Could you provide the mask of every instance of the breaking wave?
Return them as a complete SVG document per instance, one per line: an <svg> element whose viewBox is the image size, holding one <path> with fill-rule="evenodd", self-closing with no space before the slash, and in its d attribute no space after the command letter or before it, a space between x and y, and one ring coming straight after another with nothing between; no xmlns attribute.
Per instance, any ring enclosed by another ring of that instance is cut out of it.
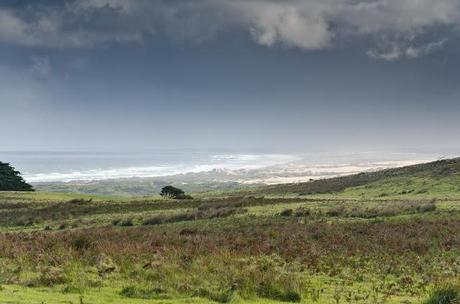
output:
<svg viewBox="0 0 460 304"><path fill-rule="evenodd" d="M75 170L67 169L49 171L44 165L41 172L34 172L24 171L24 177L26 181L34 183L41 182L56 182L87 181L128 178L135 178L158 177L192 173L206 172L216 170L226 170L230 171L259 169L261 168L284 164L297 160L297 156L284 154L218 154L205 157L197 157L196 159L183 163L179 160L170 159L161 161L155 160L156 164L139 165L131 166L111 166L92 168L88 168L81 170ZM82 168L86 158L81 158ZM72 158L72 163L79 162Z"/></svg>

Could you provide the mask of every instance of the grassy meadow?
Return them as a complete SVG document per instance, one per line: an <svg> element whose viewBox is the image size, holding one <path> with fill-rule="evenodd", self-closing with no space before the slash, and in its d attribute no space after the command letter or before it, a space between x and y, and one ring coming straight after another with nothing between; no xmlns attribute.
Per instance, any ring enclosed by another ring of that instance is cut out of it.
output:
<svg viewBox="0 0 460 304"><path fill-rule="evenodd" d="M130 197L93 196L74 194L34 192L0 192L0 303L56 304L61 303L87 304L118 303L265 303L289 302L310 303L458 303L460 283L460 160L456 159L427 164L297 184L278 185L246 189L193 193L194 200L165 200L158 196Z"/></svg>

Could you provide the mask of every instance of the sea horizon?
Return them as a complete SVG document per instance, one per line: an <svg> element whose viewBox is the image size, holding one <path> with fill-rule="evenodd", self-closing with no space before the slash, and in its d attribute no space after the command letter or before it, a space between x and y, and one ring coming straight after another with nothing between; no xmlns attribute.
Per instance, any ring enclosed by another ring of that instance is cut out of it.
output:
<svg viewBox="0 0 460 304"><path fill-rule="evenodd" d="M150 178L191 174L198 174L196 180L200 180L200 174L216 171L230 173L224 178L235 181L250 183L271 181L278 184L276 177L280 182L303 181L313 177L329 177L359 172L407 165L435 160L441 157L440 154L433 153L373 151L354 153L347 152L281 153L230 152L226 151L207 152L189 149L165 150L160 149L155 151L45 151L0 151L0 160L9 162L18 170L22 172L25 180L32 183L67 182L138 178ZM247 172L253 173L249 178Z"/></svg>

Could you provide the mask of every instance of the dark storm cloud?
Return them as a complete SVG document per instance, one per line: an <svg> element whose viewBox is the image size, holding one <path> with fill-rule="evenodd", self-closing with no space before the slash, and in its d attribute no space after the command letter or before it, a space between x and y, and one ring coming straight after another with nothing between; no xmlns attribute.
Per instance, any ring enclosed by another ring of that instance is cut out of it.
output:
<svg viewBox="0 0 460 304"><path fill-rule="evenodd" d="M454 140L460 131L460 110L458 81L460 77L459 0L287 0L283 1L241 0L72 0L5 0L0 2L0 130L5 130L0 150L54 150L190 148L247 150L253 148L270 150L301 151L346 149L351 150L389 148L460 147Z"/></svg>
<svg viewBox="0 0 460 304"><path fill-rule="evenodd" d="M251 36L256 43L269 47L279 46L309 50L316 50L331 47L339 40L356 36L375 36L376 45L370 47L368 54L375 58L392 60L404 57L411 58L419 57L442 48L447 38L441 37L428 41L421 39L431 28L442 25L452 27L460 23L460 2L456 0L291 0L284 1L258 0L195 0L191 1L131 0L76 0L72 1L10 1L0 7L0 40L7 43L55 48L90 48L114 42L123 43L141 43L148 37L163 35L175 40L186 40L196 42L212 39L219 35L234 31L242 31Z"/></svg>

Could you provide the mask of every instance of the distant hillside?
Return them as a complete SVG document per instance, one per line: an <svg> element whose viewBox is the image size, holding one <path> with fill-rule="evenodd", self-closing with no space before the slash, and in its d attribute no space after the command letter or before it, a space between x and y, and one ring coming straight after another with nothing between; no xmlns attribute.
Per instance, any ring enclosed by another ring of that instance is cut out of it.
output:
<svg viewBox="0 0 460 304"><path fill-rule="evenodd" d="M404 189L404 185L401 185L401 181L413 181L414 179L427 178L432 181L437 180L460 176L460 158L454 158L427 163L372 172L365 172L357 174L339 177L310 181L312 182L274 185L263 187L260 192L271 194L293 193L302 195L330 193L339 192L349 188L357 187L386 181L394 187L400 184ZM400 192L405 191L410 191L411 189L406 190L400 190ZM425 183L429 182L425 179Z"/></svg>
<svg viewBox="0 0 460 304"><path fill-rule="evenodd" d="M39 183L34 184L34 188L38 191L45 192L52 192L75 193L97 195L120 196L126 197L133 196L143 196L158 195L164 185L172 185L181 189L188 193L193 192L201 192L219 190L231 190L244 188L244 186L235 182L194 182L182 183L165 177L163 178L139 178L121 179L107 180L85 181L61 182Z"/></svg>
<svg viewBox="0 0 460 304"><path fill-rule="evenodd" d="M0 162L0 191L33 191L32 186L25 182L18 171L15 170L10 164L6 163Z"/></svg>

